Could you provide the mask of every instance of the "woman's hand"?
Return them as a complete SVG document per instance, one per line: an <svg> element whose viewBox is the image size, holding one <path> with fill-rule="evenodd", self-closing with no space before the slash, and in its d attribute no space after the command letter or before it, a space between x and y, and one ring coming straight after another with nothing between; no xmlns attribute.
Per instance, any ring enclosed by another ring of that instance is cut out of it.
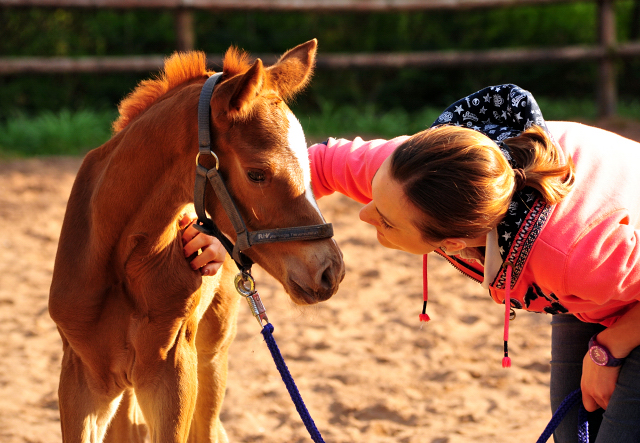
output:
<svg viewBox="0 0 640 443"><path fill-rule="evenodd" d="M583 367L581 383L582 395L583 403L586 410L590 412L594 411L599 408L606 410L610 399L614 391L619 374L620 366L616 367L610 367L595 365L588 352L583 359Z"/></svg>
<svg viewBox="0 0 640 443"><path fill-rule="evenodd" d="M585 409L591 412L601 407L606 409L616 385L621 367L609 367L596 365L587 353L583 360L583 370L581 383L583 402ZM640 346L640 329L638 325L640 321L640 303L636 302L635 306L628 310L611 325L597 335L597 341L608 349L615 358L626 358L636 347Z"/></svg>
<svg viewBox="0 0 640 443"><path fill-rule="evenodd" d="M204 234L195 229L193 225L194 218L185 213L179 223L181 228L187 227L182 234L182 240L185 257L189 257L201 250L201 253L194 257L190 262L191 268L195 270L199 269L202 275L214 275L218 271L225 259L227 252L220 242L215 237Z"/></svg>

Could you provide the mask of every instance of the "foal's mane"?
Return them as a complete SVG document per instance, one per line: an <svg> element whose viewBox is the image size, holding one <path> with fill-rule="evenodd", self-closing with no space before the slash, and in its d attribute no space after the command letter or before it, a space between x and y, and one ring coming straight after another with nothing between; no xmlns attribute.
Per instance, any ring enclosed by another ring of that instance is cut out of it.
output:
<svg viewBox="0 0 640 443"><path fill-rule="evenodd" d="M119 116L112 126L114 133L123 129L136 117L149 107L158 99L172 89L188 81L201 77L207 77L214 73L206 70L206 56L204 52L197 51L177 52L165 60L164 69L154 78L141 81L132 92L121 101L118 107ZM249 54L234 47L230 47L226 52L223 63L223 70L225 77L229 78L246 71L249 67Z"/></svg>

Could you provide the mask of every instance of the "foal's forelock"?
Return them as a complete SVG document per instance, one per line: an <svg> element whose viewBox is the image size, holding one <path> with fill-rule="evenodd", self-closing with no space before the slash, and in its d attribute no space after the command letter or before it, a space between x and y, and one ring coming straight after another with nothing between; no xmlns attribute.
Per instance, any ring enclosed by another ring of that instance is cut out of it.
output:
<svg viewBox="0 0 640 443"><path fill-rule="evenodd" d="M311 187L311 179L310 166L306 142L303 130L300 123L293 113L289 111L287 112L288 126L288 137L287 135L288 146L298 161L299 169L303 175L303 183L305 196L311 205L318 213L322 217L321 213L313 194Z"/></svg>

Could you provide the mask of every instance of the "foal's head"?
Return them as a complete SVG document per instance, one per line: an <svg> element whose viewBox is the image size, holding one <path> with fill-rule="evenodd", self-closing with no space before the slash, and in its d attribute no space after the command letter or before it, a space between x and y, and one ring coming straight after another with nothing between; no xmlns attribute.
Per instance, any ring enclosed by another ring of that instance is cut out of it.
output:
<svg viewBox="0 0 640 443"><path fill-rule="evenodd" d="M250 231L256 230L320 224L324 222L314 198L310 185L310 173L306 142L301 125L285 103L308 83L313 69L317 42L313 40L286 52L274 66L265 68L260 58L249 65L246 55L234 49L229 50L225 56L222 81L216 87L210 102L211 109L212 149L219 158L219 169ZM307 304L325 300L335 293L345 272L340 250L332 239L255 245L246 254L281 282L295 303ZM210 191L206 207L225 234L233 236L234 232L222 209Z"/></svg>
<svg viewBox="0 0 640 443"><path fill-rule="evenodd" d="M300 124L285 103L307 84L312 74L317 44L315 39L286 52L273 66L265 67L259 58L250 64L246 54L232 47L225 56L222 79L217 83L210 101L211 148L219 160L219 171L242 216L250 231L320 224L324 222L311 191L309 162L304 135ZM193 161L198 150L197 119L197 98L203 83L212 72L206 72L204 52L176 53L166 61L164 70L158 78L144 81L119 105L120 116L113 125L115 133L137 124L138 134L184 151L186 167L195 168ZM332 239L255 245L245 254L280 281L295 303L310 304L327 299L335 293L344 275L344 266L340 250ZM235 242L235 231L213 191L209 189L206 194L206 210L220 229ZM212 156L206 155L200 158L200 164L209 169L215 167ZM172 152L163 155L172 155L174 160L180 153Z"/></svg>

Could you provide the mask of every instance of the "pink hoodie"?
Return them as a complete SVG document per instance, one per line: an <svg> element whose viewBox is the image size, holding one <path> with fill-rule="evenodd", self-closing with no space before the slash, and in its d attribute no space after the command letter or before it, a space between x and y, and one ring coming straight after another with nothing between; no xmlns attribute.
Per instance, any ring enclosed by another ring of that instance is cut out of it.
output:
<svg viewBox="0 0 640 443"><path fill-rule="evenodd" d="M512 307L538 312L568 312L587 322L595 322L610 326L640 299L640 148L640 144L603 130L571 122L547 122L547 126L564 154L572 156L576 169L575 189L555 207L536 199L510 246L508 258L514 264L510 296ZM315 145L309 148L314 194L319 198L337 191L362 203L371 201L371 181L380 165L407 137L398 137L389 141L377 140L366 142L359 138L352 141L329 139L327 143ZM489 234L485 268L475 261L464 260L458 256L445 256L453 265L488 288L493 299L502 304L505 298L505 273L501 262L489 265L492 238ZM492 275L483 276L486 270Z"/></svg>

